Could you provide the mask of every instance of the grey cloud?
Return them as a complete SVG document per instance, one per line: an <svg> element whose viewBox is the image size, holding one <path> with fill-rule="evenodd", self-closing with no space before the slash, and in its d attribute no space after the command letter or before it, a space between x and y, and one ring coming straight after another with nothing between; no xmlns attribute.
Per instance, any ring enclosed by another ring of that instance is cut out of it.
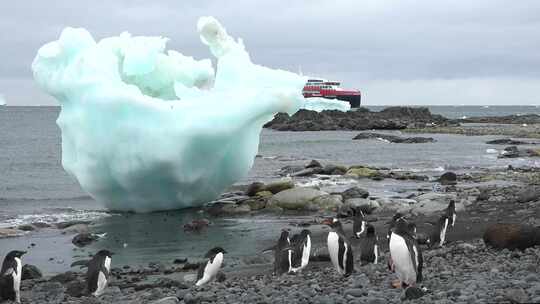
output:
<svg viewBox="0 0 540 304"><path fill-rule="evenodd" d="M256 63L297 71L300 67L304 73L341 80L348 86L357 87L365 92L365 101L371 104L397 102L395 97L387 92L398 91L411 103L424 103L425 99L415 90L450 95L447 91L457 83L468 88L463 92L476 92L470 96L464 95L455 103L484 103L495 100L486 94L488 87L498 88L524 81L529 84L540 84L540 18L540 2L532 0L424 1L398 0L330 1L219 1L215 0L197 1L65 1L59 0L41 1L20 0L0 2L0 28L4 31L0 38L0 93L4 93L11 104L33 104L53 102L31 85L30 64L38 48L45 43L56 39L64 26L86 27L96 39L128 31L136 35L160 35L172 38L168 47L199 58L210 57L209 52L199 41L196 31L196 19L202 15L212 15L219 19L233 36L243 38ZM509 102L534 101L536 93L527 86L517 99L508 91L501 92ZM24 83L25 91L13 87L14 83ZM475 91L474 84L482 87Z"/></svg>

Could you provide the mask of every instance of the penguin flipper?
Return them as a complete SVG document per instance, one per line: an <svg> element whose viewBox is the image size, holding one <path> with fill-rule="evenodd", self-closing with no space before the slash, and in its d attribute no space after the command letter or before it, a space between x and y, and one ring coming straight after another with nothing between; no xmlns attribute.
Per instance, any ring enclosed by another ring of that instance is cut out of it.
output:
<svg viewBox="0 0 540 304"><path fill-rule="evenodd" d="M209 262L203 262L205 263L200 263L199 266L198 270L197 275L196 281L198 281L203 278L205 269L208 263Z"/></svg>
<svg viewBox="0 0 540 304"><path fill-rule="evenodd" d="M273 246L267 248L261 251L261 253L269 252L270 251L274 251L276 249L277 245L273 245Z"/></svg>

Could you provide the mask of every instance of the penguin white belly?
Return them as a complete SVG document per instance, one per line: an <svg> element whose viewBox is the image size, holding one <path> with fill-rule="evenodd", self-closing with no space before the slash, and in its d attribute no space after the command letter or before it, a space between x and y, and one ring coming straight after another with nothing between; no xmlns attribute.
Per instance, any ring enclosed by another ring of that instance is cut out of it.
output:
<svg viewBox="0 0 540 304"><path fill-rule="evenodd" d="M104 291L107 285L107 279L105 274L104 274L101 270L98 275L97 288L93 295L97 297L104 293Z"/></svg>
<svg viewBox="0 0 540 304"><path fill-rule="evenodd" d="M20 285L22 274L22 263L20 258L15 257L15 260L17 264L17 269L16 273L12 273L13 281L13 287L15 292L16 298L17 299L15 299L17 303L20 303Z"/></svg>
<svg viewBox="0 0 540 304"><path fill-rule="evenodd" d="M327 244L330 257L332 263L336 269L340 274L344 274L340 266L339 265L339 256L338 258L339 250L339 236L337 233L333 232L329 232L327 240Z"/></svg>
<svg viewBox="0 0 540 304"><path fill-rule="evenodd" d="M216 254L212 262L208 261L206 266L204 270L203 277L196 282L196 286L200 286L207 283L213 279L214 278L215 278L218 272L221 267L223 260L223 255L220 251L220 253Z"/></svg>
<svg viewBox="0 0 540 304"><path fill-rule="evenodd" d="M390 251L395 270L399 280L409 285L416 283L416 270L413 263L411 255L404 238L392 232L390 239Z"/></svg>
<svg viewBox="0 0 540 304"><path fill-rule="evenodd" d="M308 264L309 263L311 248L311 241L309 236L308 234L306 241L305 245L304 245L302 258L301 265L300 269L301 269L305 268Z"/></svg>
<svg viewBox="0 0 540 304"><path fill-rule="evenodd" d="M454 212L452 216L452 227L454 227L456 219L456 213Z"/></svg>
<svg viewBox="0 0 540 304"><path fill-rule="evenodd" d="M374 254L375 258L374 260L374 264L378 264L378 255L379 257L378 249L378 245L374 245Z"/></svg>
<svg viewBox="0 0 540 304"><path fill-rule="evenodd" d="M443 228L440 233L440 246L442 247L444 245L445 241L446 233L448 226L448 218L446 218L445 221Z"/></svg>

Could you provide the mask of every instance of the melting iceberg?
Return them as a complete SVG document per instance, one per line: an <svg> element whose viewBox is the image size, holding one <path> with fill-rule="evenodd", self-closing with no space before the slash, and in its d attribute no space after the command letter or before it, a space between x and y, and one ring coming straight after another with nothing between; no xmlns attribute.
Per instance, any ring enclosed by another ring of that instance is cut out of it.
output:
<svg viewBox="0 0 540 304"><path fill-rule="evenodd" d="M32 64L34 78L41 87L59 101L61 109L57 122L62 134L62 166L77 179L83 189L110 209L141 212L176 209L200 205L213 199L229 186L248 173L258 149L259 135L263 125L279 112L294 113L307 104L300 92L307 78L290 72L271 69L252 63L241 39L233 39L215 18L202 16L197 25L201 41L206 44L217 61L215 72L210 59L197 60L172 50L166 50L167 37L138 37L125 33L96 42L89 32L81 28L65 28L58 39L40 48Z"/></svg>
<svg viewBox="0 0 540 304"><path fill-rule="evenodd" d="M4 96L0 94L0 106L2 106L6 105L6 102Z"/></svg>

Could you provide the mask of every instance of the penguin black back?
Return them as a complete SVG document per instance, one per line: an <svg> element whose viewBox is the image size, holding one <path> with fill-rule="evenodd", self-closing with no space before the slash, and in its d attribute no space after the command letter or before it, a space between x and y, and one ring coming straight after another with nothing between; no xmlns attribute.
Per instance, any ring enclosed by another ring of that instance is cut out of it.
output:
<svg viewBox="0 0 540 304"><path fill-rule="evenodd" d="M447 207L445 216L449 219L449 224L453 227L455 224L456 216L457 216L456 212L455 201L453 200L452 199L449 203L448 207Z"/></svg>
<svg viewBox="0 0 540 304"><path fill-rule="evenodd" d="M274 251L274 272L276 275L280 275L289 271L291 264L292 254L291 245L289 237L289 230L282 230L281 234L276 247Z"/></svg>
<svg viewBox="0 0 540 304"><path fill-rule="evenodd" d="M377 264L379 255L378 248L378 241L377 237L375 233L375 228L371 224L367 224L366 228L366 232L364 236L360 240L360 245L361 255L360 259L362 264L373 263Z"/></svg>
<svg viewBox="0 0 540 304"><path fill-rule="evenodd" d="M109 280L111 263L113 253L108 250L99 250L94 256L88 263L87 276L87 283L88 293L93 295L98 296L103 292Z"/></svg>

